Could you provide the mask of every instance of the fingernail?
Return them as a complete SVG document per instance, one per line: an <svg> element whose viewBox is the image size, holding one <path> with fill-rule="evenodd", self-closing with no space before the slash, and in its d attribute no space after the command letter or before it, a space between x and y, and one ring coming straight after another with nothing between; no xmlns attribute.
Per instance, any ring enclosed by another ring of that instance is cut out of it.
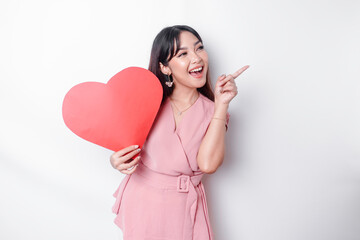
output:
<svg viewBox="0 0 360 240"><path fill-rule="evenodd" d="M139 152L142 150L140 148L136 150Z"/></svg>
<svg viewBox="0 0 360 240"><path fill-rule="evenodd" d="M134 147L135 149L139 147L139 145L135 145Z"/></svg>
<svg viewBox="0 0 360 240"><path fill-rule="evenodd" d="M226 74L223 74L219 77L223 77L227 75Z"/></svg>

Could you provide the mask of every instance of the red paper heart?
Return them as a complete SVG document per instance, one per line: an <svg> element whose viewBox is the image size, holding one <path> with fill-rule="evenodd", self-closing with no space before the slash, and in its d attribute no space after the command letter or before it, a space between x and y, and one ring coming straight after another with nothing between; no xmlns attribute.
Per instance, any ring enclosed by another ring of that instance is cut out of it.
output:
<svg viewBox="0 0 360 240"><path fill-rule="evenodd" d="M64 98L62 109L63 118L66 125L69 129L77 135L86 140L109 149L116 151L135 144L141 147L144 143L157 114L161 103L163 92L162 87L157 77L151 71L138 67L129 67L118 73L109 80L107 84L96 82L87 82L81 83L71 88Z"/></svg>

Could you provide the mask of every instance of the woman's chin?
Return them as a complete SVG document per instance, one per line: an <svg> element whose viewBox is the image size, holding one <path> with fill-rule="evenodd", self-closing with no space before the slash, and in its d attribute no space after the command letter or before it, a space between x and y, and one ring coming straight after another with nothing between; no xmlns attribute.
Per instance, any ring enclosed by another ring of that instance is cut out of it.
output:
<svg viewBox="0 0 360 240"><path fill-rule="evenodd" d="M201 87L205 86L206 82L206 78L204 79L200 79L200 80L197 85L198 85L197 88L203 88Z"/></svg>

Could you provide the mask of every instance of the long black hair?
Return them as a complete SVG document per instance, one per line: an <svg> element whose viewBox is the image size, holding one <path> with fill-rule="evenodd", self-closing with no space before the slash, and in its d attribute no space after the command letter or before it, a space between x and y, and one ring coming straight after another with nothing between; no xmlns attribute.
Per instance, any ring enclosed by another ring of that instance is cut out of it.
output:
<svg viewBox="0 0 360 240"><path fill-rule="evenodd" d="M174 25L163 29L158 33L154 40L152 47L149 65L148 69L155 74L160 81L162 85L163 89L163 96L162 103L168 97L172 94L174 87L168 87L165 83L167 80L166 75L161 72L160 65L160 61L164 66L168 66L168 62L176 55L179 50L180 46L180 42L179 38L181 31L187 31L191 33L196 36L201 43L203 43L201 38L199 34L192 28L186 25ZM209 67L206 76L206 82L204 86L198 89L198 91L211 100L214 101L214 94L211 85L209 70ZM176 43L176 52L174 52L175 48Z"/></svg>

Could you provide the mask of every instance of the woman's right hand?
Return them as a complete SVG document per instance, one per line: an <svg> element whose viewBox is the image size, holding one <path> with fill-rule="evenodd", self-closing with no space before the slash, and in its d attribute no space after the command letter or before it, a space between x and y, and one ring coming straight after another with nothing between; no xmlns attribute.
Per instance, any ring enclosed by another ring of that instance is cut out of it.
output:
<svg viewBox="0 0 360 240"><path fill-rule="evenodd" d="M136 169L138 165L136 164L138 163L140 159L140 155L138 156L133 160L130 159L141 151L141 150L138 145L133 145L128 147L127 147L115 152L111 155L110 160L112 167L118 170L122 173L127 174L132 174ZM134 167L132 169L128 170L128 169L132 167Z"/></svg>

